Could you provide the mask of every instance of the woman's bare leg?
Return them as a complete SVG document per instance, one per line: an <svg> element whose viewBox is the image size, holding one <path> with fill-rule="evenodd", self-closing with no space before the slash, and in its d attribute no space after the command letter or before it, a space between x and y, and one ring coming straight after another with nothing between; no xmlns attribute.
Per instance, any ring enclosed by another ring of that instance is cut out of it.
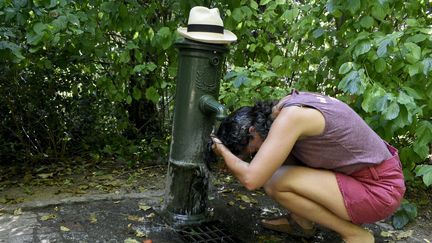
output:
<svg viewBox="0 0 432 243"><path fill-rule="evenodd" d="M265 185L265 192L279 203L296 215L295 219L297 219L301 225L307 225L308 221L317 223L335 231L340 234L345 241L352 243L374 242L373 235L361 227L350 222L350 219L344 204L343 198L338 186L335 174L330 171L299 166L282 166Z"/></svg>

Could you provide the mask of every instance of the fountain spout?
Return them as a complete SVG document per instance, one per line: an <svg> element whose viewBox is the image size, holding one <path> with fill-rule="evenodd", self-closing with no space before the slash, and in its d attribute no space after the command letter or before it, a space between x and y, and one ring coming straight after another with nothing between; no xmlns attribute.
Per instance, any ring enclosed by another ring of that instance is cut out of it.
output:
<svg viewBox="0 0 432 243"><path fill-rule="evenodd" d="M215 115L216 120L220 121L227 117L227 113L225 107L217 101L216 100L213 96L209 95L204 95L200 98L199 105L200 109L203 113L208 114L214 113Z"/></svg>

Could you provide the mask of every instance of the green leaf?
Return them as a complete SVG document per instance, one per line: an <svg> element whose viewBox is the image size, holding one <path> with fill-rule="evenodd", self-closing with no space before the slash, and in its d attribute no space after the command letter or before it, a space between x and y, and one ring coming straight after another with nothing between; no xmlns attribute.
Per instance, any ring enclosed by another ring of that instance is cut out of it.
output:
<svg viewBox="0 0 432 243"><path fill-rule="evenodd" d="M371 86L373 87L367 89L363 95L363 100L361 106L364 111L368 112L372 112L374 109L374 103L376 90L375 86Z"/></svg>
<svg viewBox="0 0 432 243"><path fill-rule="evenodd" d="M384 59L383 58L379 58L375 61L374 65L375 63L375 69L377 73L382 73L386 68L386 63Z"/></svg>
<svg viewBox="0 0 432 243"><path fill-rule="evenodd" d="M421 95L414 89L407 86L403 86L402 89L403 89L407 92L409 96L413 97L415 99L423 99L422 95Z"/></svg>
<svg viewBox="0 0 432 243"><path fill-rule="evenodd" d="M118 8L119 17L122 19L126 19L128 16L128 10L125 4L120 4Z"/></svg>
<svg viewBox="0 0 432 243"><path fill-rule="evenodd" d="M368 88L369 89L365 91L363 95L364 97L363 101L361 105L363 109L367 112L378 111L382 111L378 109L381 108L377 104L383 100L381 100L384 96L387 100L387 95L384 89L377 85L373 85L372 87Z"/></svg>
<svg viewBox="0 0 432 243"><path fill-rule="evenodd" d="M419 156L423 159L424 159L428 156L429 152L429 148L428 146L424 144L420 144L416 141L414 144L414 150L418 155Z"/></svg>
<svg viewBox="0 0 432 243"><path fill-rule="evenodd" d="M423 72L425 75L429 75L428 74L432 69L432 58L427 58L422 61L423 68Z"/></svg>
<svg viewBox="0 0 432 243"><path fill-rule="evenodd" d="M235 21L240 22L243 20L244 16L244 15L240 8L236 8L232 13L232 16Z"/></svg>
<svg viewBox="0 0 432 243"><path fill-rule="evenodd" d="M145 70L146 66L145 64L138 64L140 65L136 65L133 69L133 73L137 73L143 71L141 70Z"/></svg>
<svg viewBox="0 0 432 243"><path fill-rule="evenodd" d="M427 39L428 37L427 35L421 34L417 34L413 36L407 38L407 42L409 42L418 43L423 41Z"/></svg>
<svg viewBox="0 0 432 243"><path fill-rule="evenodd" d="M70 24L71 23L73 25L80 27L78 26L80 26L80 22L78 17L76 15L72 14L67 14L66 16Z"/></svg>
<svg viewBox="0 0 432 243"><path fill-rule="evenodd" d="M389 39L385 39L380 42L378 47L377 52L378 57L384 57L387 52L387 47L392 41Z"/></svg>
<svg viewBox="0 0 432 243"><path fill-rule="evenodd" d="M54 33L65 29L67 28L68 21L66 16L59 16L59 17L52 21L51 24L53 27L53 31Z"/></svg>
<svg viewBox="0 0 432 243"><path fill-rule="evenodd" d="M299 14L299 10L298 8L294 8L292 9L286 10L281 17L282 19L287 21L288 22L292 22L296 19Z"/></svg>
<svg viewBox="0 0 432 243"><path fill-rule="evenodd" d="M57 4L57 0L50 0L50 3L49 8L54 8Z"/></svg>
<svg viewBox="0 0 432 243"><path fill-rule="evenodd" d="M395 118L394 123L393 122L395 128L402 128L411 124L412 122L412 113L407 110L406 106L400 106L400 110L399 114L397 118Z"/></svg>
<svg viewBox="0 0 432 243"><path fill-rule="evenodd" d="M345 74L350 71L353 67L353 63L351 62L345 62L347 63L343 63L340 67L339 70L339 74Z"/></svg>
<svg viewBox="0 0 432 243"><path fill-rule="evenodd" d="M409 104L413 104L414 102L414 101L413 97L408 96L405 92L401 91L399 91L399 95L397 99L397 102L400 104L405 104L403 105Z"/></svg>
<svg viewBox="0 0 432 243"><path fill-rule="evenodd" d="M5 41L0 41L0 50L5 49L9 49L14 55L15 56L14 61L16 63L18 63L24 59L26 58L21 54L21 50L22 48L16 44L11 42Z"/></svg>
<svg viewBox="0 0 432 243"><path fill-rule="evenodd" d="M355 0L349 0L344 4L346 4L348 9L351 13L352 14L354 15L360 8L361 1Z"/></svg>
<svg viewBox="0 0 432 243"><path fill-rule="evenodd" d="M269 3L271 1L269 0L261 0L260 3L260 5L265 5Z"/></svg>
<svg viewBox="0 0 432 243"><path fill-rule="evenodd" d="M415 27L419 25L417 20L415 19L406 19L406 23L408 26Z"/></svg>
<svg viewBox="0 0 432 243"><path fill-rule="evenodd" d="M386 13L384 9L381 5L377 5L375 4L372 8L372 9L371 13L374 18L378 20L383 21L386 15Z"/></svg>
<svg viewBox="0 0 432 243"><path fill-rule="evenodd" d="M37 34L32 32L28 32L26 36L27 42L28 44L33 45L38 45L43 38L43 35L41 34Z"/></svg>
<svg viewBox="0 0 432 243"><path fill-rule="evenodd" d="M126 100L127 104L131 104L132 102L132 98L129 94L126 98Z"/></svg>
<svg viewBox="0 0 432 243"><path fill-rule="evenodd" d="M395 119L398 115L400 110L399 105L398 106L397 102L392 102L385 111L384 114L386 120L391 120Z"/></svg>
<svg viewBox="0 0 432 243"><path fill-rule="evenodd" d="M140 48L134 43L135 42L129 41L126 46L126 48L129 50L136 49Z"/></svg>
<svg viewBox="0 0 432 243"><path fill-rule="evenodd" d="M422 121L418 126L415 133L417 138L415 142L414 143L414 151L423 159L425 159L429 154L429 146L432 142L432 122L428 121Z"/></svg>
<svg viewBox="0 0 432 243"><path fill-rule="evenodd" d="M36 34L41 35L45 32L43 31L48 27L44 24L39 22L37 23L33 26L33 30L34 30Z"/></svg>
<svg viewBox="0 0 432 243"><path fill-rule="evenodd" d="M410 42L406 42L408 43L404 43L404 45L409 51L413 56L414 59L418 61L419 59L420 61L421 55L421 49L417 44Z"/></svg>
<svg viewBox="0 0 432 243"><path fill-rule="evenodd" d="M133 91L132 95L135 100L140 100L141 98L141 90L139 88L135 87L133 87Z"/></svg>
<svg viewBox="0 0 432 243"><path fill-rule="evenodd" d="M258 5L256 1L252 0L251 0L250 5L251 8L257 10L258 9Z"/></svg>
<svg viewBox="0 0 432 243"><path fill-rule="evenodd" d="M34 2L35 6L40 7L44 6L48 6L50 2L50 0L34 0Z"/></svg>
<svg viewBox="0 0 432 243"><path fill-rule="evenodd" d="M136 65L133 69L133 73L143 72L141 73L146 74L150 72L155 70L157 67L154 63L150 62L150 63Z"/></svg>
<svg viewBox="0 0 432 243"><path fill-rule="evenodd" d="M393 215L392 219L392 223L395 229L402 229L410 220L406 212L402 211L398 211Z"/></svg>
<svg viewBox="0 0 432 243"><path fill-rule="evenodd" d="M27 0L14 0L13 3L14 1L14 6L20 8L25 7L26 3L27 5Z"/></svg>
<svg viewBox="0 0 432 243"><path fill-rule="evenodd" d="M167 27L164 27L160 28L156 34L157 36L164 37L169 37L171 34L171 32L169 28Z"/></svg>
<svg viewBox="0 0 432 243"><path fill-rule="evenodd" d="M360 94L362 90L362 87L360 75L359 71L353 70L347 74L341 81L337 87L345 92L347 92L353 94Z"/></svg>
<svg viewBox="0 0 432 243"><path fill-rule="evenodd" d="M325 32L324 29L320 28L318 28L314 30L312 34L313 34L313 37L317 39L318 38L322 36Z"/></svg>
<svg viewBox="0 0 432 243"><path fill-rule="evenodd" d="M432 165L418 165L415 170L416 174L416 176L422 176L424 184L427 186L428 186L432 185Z"/></svg>
<svg viewBox="0 0 432 243"><path fill-rule="evenodd" d="M59 0L60 6L63 7L68 3L67 0Z"/></svg>
<svg viewBox="0 0 432 243"><path fill-rule="evenodd" d="M157 67L157 65L155 63L151 62L150 62L146 64L146 69L151 72L155 70Z"/></svg>
<svg viewBox="0 0 432 243"><path fill-rule="evenodd" d="M247 76L242 75L238 75L233 81L233 85L235 88L239 88L242 85L246 85L250 82L249 78L245 77Z"/></svg>
<svg viewBox="0 0 432 243"><path fill-rule="evenodd" d="M416 208L415 204L409 203L402 203L402 207L403 209L407 214L410 219L414 219L416 218L418 214L417 207Z"/></svg>
<svg viewBox="0 0 432 243"><path fill-rule="evenodd" d="M280 66L283 63L284 59L282 56L278 55L274 56L272 60L271 65L276 68Z"/></svg>
<svg viewBox="0 0 432 243"><path fill-rule="evenodd" d="M420 73L421 70L420 70L422 67L422 65L419 61L418 63L409 65L407 65L408 69L408 72L411 77L419 73Z"/></svg>
<svg viewBox="0 0 432 243"><path fill-rule="evenodd" d="M403 200L402 204L401 205L393 216L392 218L392 222L393 226L397 229L402 229L409 221L414 219L416 218L418 213L417 211L417 207L413 204L407 201L408 200Z"/></svg>
<svg viewBox="0 0 432 243"><path fill-rule="evenodd" d="M356 45L353 55L355 58L363 54L368 52L371 48L371 43L368 41L363 41Z"/></svg>
<svg viewBox="0 0 432 243"><path fill-rule="evenodd" d="M128 63L130 60L130 55L128 50L123 51L120 55L120 59L118 60L122 63Z"/></svg>
<svg viewBox="0 0 432 243"><path fill-rule="evenodd" d="M229 71L229 73L228 71L224 77L224 80L228 80L238 75L238 72L234 71Z"/></svg>
<svg viewBox="0 0 432 243"><path fill-rule="evenodd" d="M389 100L390 95L386 93L385 92L383 96L377 97L377 99L375 103L375 107L376 111L381 112L385 112L388 106Z"/></svg>
<svg viewBox="0 0 432 243"><path fill-rule="evenodd" d="M172 40L171 38L172 34L171 30L167 27L162 27L161 30L160 28L156 34L156 38L153 40L155 41L154 44L157 45L161 45L164 50L167 50L172 44Z"/></svg>
<svg viewBox="0 0 432 243"><path fill-rule="evenodd" d="M272 43L267 43L263 48L267 53L275 49L275 45Z"/></svg>
<svg viewBox="0 0 432 243"><path fill-rule="evenodd" d="M419 160L419 156L416 154L411 145L409 146L411 147L404 147L401 149L399 149L401 162L402 162L404 169L406 169L410 171L414 170L416 165L415 161L417 161Z"/></svg>
<svg viewBox="0 0 432 243"><path fill-rule="evenodd" d="M154 103L157 103L159 100L160 96L157 91L154 87L151 87L147 88L147 89L145 93L146 98Z"/></svg>
<svg viewBox="0 0 432 243"><path fill-rule="evenodd" d="M336 10L335 4L333 0L331 0L327 1L327 2L325 6L326 6L326 10L330 13L331 13Z"/></svg>
<svg viewBox="0 0 432 243"><path fill-rule="evenodd" d="M360 24L363 28L367 28L367 29L372 27L374 23L374 19L370 16L365 16L361 18L360 23Z"/></svg>

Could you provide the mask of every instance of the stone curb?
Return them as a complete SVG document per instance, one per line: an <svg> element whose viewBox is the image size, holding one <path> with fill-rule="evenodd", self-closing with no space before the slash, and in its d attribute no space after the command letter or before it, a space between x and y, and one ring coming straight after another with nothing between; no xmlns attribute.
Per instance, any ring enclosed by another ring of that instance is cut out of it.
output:
<svg viewBox="0 0 432 243"><path fill-rule="evenodd" d="M91 194L78 197L71 197L60 199L45 200L35 201L26 202L12 205L0 205L0 212L9 213L13 213L16 209L20 208L23 210L28 210L46 207L51 206L55 206L65 204L73 204L78 203L93 202L105 200L112 200L110 201L129 199L140 199L157 200L163 197L164 191L162 190L155 190L142 193L123 193L118 194L114 193L104 194Z"/></svg>

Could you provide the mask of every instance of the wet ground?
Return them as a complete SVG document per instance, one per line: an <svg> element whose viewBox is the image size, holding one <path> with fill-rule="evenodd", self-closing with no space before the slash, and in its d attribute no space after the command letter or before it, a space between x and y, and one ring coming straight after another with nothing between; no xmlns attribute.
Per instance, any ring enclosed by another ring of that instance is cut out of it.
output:
<svg viewBox="0 0 432 243"><path fill-rule="evenodd" d="M14 204L0 204L0 242L128 242L192 242L191 237L201 237L202 242L342 242L336 233L320 227L317 234L310 240L298 238L264 229L259 224L260 218L284 214L284 210L267 197L262 191L250 192L246 190L228 173L217 173L212 177L208 203L209 215L209 223L207 228L191 228L187 233L166 223L161 213L165 185L164 170L160 168L156 171L152 171L153 176L141 179L151 181L144 183L149 188L138 191L126 190L120 186L113 192L102 193L98 192L88 192L84 194L63 196L59 194L43 197ZM430 222L430 215L424 215L415 223L410 225L403 230L397 231L386 221L364 226L373 231L377 242L432 242L432 228ZM225 241L220 240L221 235L225 237Z"/></svg>

